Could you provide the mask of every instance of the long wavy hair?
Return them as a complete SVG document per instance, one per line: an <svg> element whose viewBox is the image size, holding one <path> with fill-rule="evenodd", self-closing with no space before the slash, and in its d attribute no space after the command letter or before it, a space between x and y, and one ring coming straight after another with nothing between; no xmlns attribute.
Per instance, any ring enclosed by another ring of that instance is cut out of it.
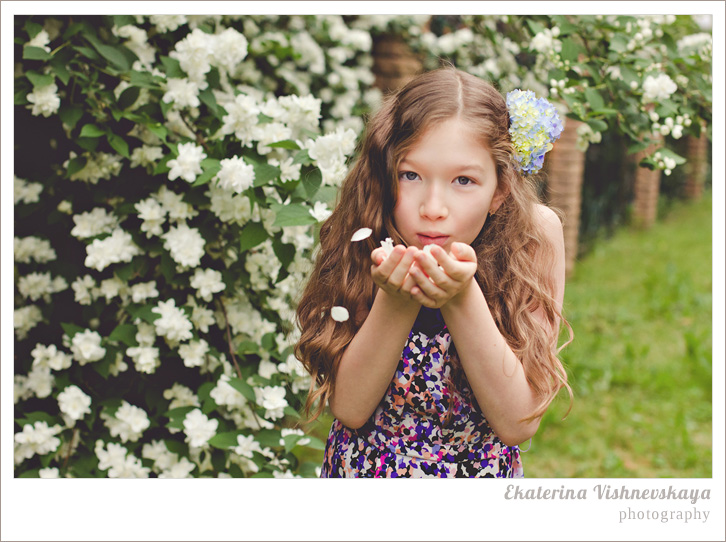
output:
<svg viewBox="0 0 726 542"><path fill-rule="evenodd" d="M422 74L386 99L378 112L370 119L355 162L342 185L335 210L321 226L319 246L312 273L297 308L297 321L301 334L294 353L313 377L305 408L310 421L318 419L334 390L338 367L344 351L364 321L372 305L377 290L370 274L370 254L384 238L391 237L395 244L405 244L392 219L398 193L397 168L407 152L431 125L456 117L464 119L481 135L481 142L490 152L495 162L498 186L507 195L495 214L489 216L472 246L477 254L478 268L475 278L485 297L499 330L522 364L527 379L540 401L527 420L541 416L563 386L573 399L566 372L558 357L557 343L561 324L568 328L572 341L572 330L557 307L551 271L555 263L553 248L538 226L535 215L539 198L535 181L520 174L516 168L509 133L509 115L504 98L491 84L450 66ZM459 391L466 383L466 378L453 349L450 381ZM330 309L335 305L349 308L351 319L341 323L330 318ZM350 242L352 234L361 227L372 228L373 234L362 242ZM535 313L538 309L550 325L545 327ZM451 401L446 424L451 414Z"/></svg>

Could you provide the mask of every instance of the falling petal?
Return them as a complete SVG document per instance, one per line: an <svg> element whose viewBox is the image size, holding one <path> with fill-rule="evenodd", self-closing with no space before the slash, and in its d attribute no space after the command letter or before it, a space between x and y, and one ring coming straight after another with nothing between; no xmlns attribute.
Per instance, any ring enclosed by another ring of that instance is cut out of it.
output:
<svg viewBox="0 0 726 542"><path fill-rule="evenodd" d="M352 242L355 242L363 240L367 238L372 234L372 230L369 228L361 228L354 233L351 239Z"/></svg>
<svg viewBox="0 0 726 542"><path fill-rule="evenodd" d="M334 306L331 310L331 316L335 321L339 322L343 322L349 320L349 314L348 310L344 307L340 306Z"/></svg>
<svg viewBox="0 0 726 542"><path fill-rule="evenodd" d="M381 246L384 250L387 258L390 255L394 248L393 242L391 238L389 237L385 239L387 240L381 241Z"/></svg>

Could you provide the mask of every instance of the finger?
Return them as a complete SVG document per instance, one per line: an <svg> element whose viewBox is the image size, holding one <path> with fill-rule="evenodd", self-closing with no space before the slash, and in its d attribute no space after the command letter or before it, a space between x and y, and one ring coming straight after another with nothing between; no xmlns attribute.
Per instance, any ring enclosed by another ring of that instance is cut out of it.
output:
<svg viewBox="0 0 726 542"><path fill-rule="evenodd" d="M420 267L432 280L440 286L444 286L450 282L449 278L445 270L440 267L435 255L433 251L437 250L443 254L442 258L449 258L445 251L437 246L437 249L432 249L431 256L430 256L423 252L417 255L416 260L416 265Z"/></svg>
<svg viewBox="0 0 726 542"><path fill-rule="evenodd" d="M452 243L452 255L459 261L477 262L477 258L476 253L473 248L469 245L465 243L457 242Z"/></svg>
<svg viewBox="0 0 726 542"><path fill-rule="evenodd" d="M390 274L388 280L390 284L396 285L400 288L403 284L408 274L415 257L418 251L417 247L408 247L403 254L396 266Z"/></svg>
<svg viewBox="0 0 726 542"><path fill-rule="evenodd" d="M388 277L391 273L394 270L405 254L406 248L401 245L395 247L389 256L382 260L380 264L377 266L380 274L386 277ZM376 253L377 249L372 252L372 256ZM380 254L380 252L376 255Z"/></svg>
<svg viewBox="0 0 726 542"><path fill-rule="evenodd" d="M435 247L430 251L445 273L448 279L456 281L462 281L468 279L471 272L471 268L472 262L476 267L476 258L472 261L466 260L458 260L456 256L449 255L445 250L440 247ZM475 254L470 246L463 243L456 242L452 248L452 251L460 250L460 252L468 257L467 247L475 257ZM447 284L444 278L438 276L434 280L442 286ZM453 248L459 246L459 248Z"/></svg>
<svg viewBox="0 0 726 542"><path fill-rule="evenodd" d="M421 269L416 267L412 267L410 273L411 277L413 278L421 292L431 299L436 300L446 296L446 291L437 284L433 282L431 278L427 277Z"/></svg>
<svg viewBox="0 0 726 542"><path fill-rule="evenodd" d="M374 249L371 254L371 258L375 265L380 266L386 258L386 253L382 247L377 247L379 248Z"/></svg>

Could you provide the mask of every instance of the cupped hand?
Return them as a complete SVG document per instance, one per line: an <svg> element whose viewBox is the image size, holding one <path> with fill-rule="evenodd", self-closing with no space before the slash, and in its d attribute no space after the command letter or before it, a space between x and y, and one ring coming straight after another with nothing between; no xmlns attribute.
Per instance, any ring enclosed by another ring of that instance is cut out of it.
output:
<svg viewBox="0 0 726 542"><path fill-rule="evenodd" d="M415 287L415 282L410 272L416 256L421 250L413 246L407 248L398 244L387 258L383 248L377 248L370 254L374 263L371 267L371 275L376 285L382 290L395 297L411 301L413 297L410 290Z"/></svg>
<svg viewBox="0 0 726 542"><path fill-rule="evenodd" d="M465 243L454 242L450 253L438 246L432 246L430 256L420 250L414 257L415 265L410 268L409 275L416 284L410 290L410 295L422 305L432 308L440 308L467 288L470 284L477 270L477 261L476 254L473 248Z"/></svg>

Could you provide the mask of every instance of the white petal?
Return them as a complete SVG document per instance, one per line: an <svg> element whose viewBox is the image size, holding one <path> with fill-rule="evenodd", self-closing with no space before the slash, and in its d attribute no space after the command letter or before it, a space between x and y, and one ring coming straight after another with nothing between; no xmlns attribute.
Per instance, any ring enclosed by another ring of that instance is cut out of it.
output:
<svg viewBox="0 0 726 542"><path fill-rule="evenodd" d="M361 228L354 233L351 239L352 242L355 242L363 240L367 238L372 234L372 230L369 228Z"/></svg>
<svg viewBox="0 0 726 542"><path fill-rule="evenodd" d="M335 321L342 322L349 320L349 314L348 310L344 307L340 306L334 306L331 310L331 316Z"/></svg>
<svg viewBox="0 0 726 542"><path fill-rule="evenodd" d="M391 238L389 237L382 241L381 242L381 246L384 250L386 254L387 258L390 255L394 248L393 242Z"/></svg>
<svg viewBox="0 0 726 542"><path fill-rule="evenodd" d="M428 254L431 255L431 249L433 245L432 244L428 244L423 247L423 252Z"/></svg>

